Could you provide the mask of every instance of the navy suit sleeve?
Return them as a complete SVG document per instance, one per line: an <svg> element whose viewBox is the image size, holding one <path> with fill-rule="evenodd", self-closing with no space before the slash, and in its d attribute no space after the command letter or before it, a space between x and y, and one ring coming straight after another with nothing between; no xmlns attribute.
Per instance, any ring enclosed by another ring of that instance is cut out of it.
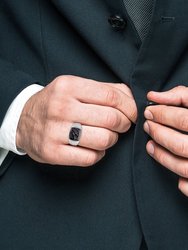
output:
<svg viewBox="0 0 188 250"><path fill-rule="evenodd" d="M0 124L2 124L2 122L7 110L11 103L18 94L26 87L34 83L37 83L36 79L33 79L33 77L26 73L18 69L12 64L0 58Z"/></svg>

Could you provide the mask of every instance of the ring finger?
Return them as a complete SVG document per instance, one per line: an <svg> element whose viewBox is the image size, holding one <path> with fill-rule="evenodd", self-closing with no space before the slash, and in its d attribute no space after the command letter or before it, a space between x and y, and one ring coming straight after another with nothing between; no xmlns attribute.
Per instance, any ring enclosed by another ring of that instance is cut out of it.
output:
<svg viewBox="0 0 188 250"><path fill-rule="evenodd" d="M172 129L168 127L161 125L151 121L147 121L144 125L144 129L153 139L156 142L174 154L178 156L184 157L188 158L188 136Z"/></svg>
<svg viewBox="0 0 188 250"><path fill-rule="evenodd" d="M117 142L118 138L118 133L109 130L104 128L82 125L81 137L80 138L79 142L79 146L95 150L102 151L100 150L105 150L111 147ZM64 123L59 123L53 126L54 135L52 137L54 141L59 144L69 144L69 134L72 124L67 122L68 123L62 122Z"/></svg>

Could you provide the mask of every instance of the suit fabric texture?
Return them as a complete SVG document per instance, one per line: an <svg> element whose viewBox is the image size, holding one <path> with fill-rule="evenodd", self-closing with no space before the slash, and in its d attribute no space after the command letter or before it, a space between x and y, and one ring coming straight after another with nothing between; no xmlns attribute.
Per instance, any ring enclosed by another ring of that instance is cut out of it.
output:
<svg viewBox="0 0 188 250"><path fill-rule="evenodd" d="M126 83L131 89L135 98L139 114L137 123L126 133L120 136L118 143L108 151L104 159L94 166L87 168L55 166L37 163L27 156L19 156L9 153L1 168L0 189L0 249L55 249L78 250L139 250L144 238L149 250L188 250L188 199L177 190L178 177L158 164L146 154L145 146L149 138L143 131L144 118L143 113L147 103L146 95L149 90L163 91L178 85L188 85L188 2L183 0L155 0L150 26L147 34L142 43L131 20L128 15L122 0L78 0L0 0L0 123L1 123L11 102L20 91L32 83L38 83L45 86L58 75L75 75L100 81L118 83ZM119 14L126 22L125 30L114 30L108 22L109 16Z"/></svg>

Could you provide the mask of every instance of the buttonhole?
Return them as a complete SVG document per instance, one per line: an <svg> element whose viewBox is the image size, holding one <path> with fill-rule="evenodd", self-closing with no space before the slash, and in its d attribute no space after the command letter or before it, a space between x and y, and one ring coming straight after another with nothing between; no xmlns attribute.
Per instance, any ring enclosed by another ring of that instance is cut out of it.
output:
<svg viewBox="0 0 188 250"><path fill-rule="evenodd" d="M161 16L162 23L163 22L171 22L175 20L175 17L163 16Z"/></svg>

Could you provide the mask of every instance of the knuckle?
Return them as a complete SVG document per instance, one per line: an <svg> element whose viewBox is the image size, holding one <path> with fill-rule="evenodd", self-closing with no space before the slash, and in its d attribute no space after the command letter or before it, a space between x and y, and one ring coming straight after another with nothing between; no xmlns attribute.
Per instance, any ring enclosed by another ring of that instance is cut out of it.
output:
<svg viewBox="0 0 188 250"><path fill-rule="evenodd" d="M57 93L65 93L67 90L68 92L70 88L74 82L73 77L74 76L68 75L59 75L61 76L57 76L54 81L54 91Z"/></svg>
<svg viewBox="0 0 188 250"><path fill-rule="evenodd" d="M187 131L188 129L188 116L181 116L181 117L178 121L179 125L178 123L178 127L179 127L183 130Z"/></svg>
<svg viewBox="0 0 188 250"><path fill-rule="evenodd" d="M114 133L113 141L113 145L117 143L119 138L119 137L118 133Z"/></svg>
<svg viewBox="0 0 188 250"><path fill-rule="evenodd" d="M158 141L158 136L159 138L158 133L157 129L153 129L152 126L148 126L151 128L149 129L151 137L156 141Z"/></svg>
<svg viewBox="0 0 188 250"><path fill-rule="evenodd" d="M135 108L131 110L130 114L130 118L131 116L134 123L135 123L137 119L138 114L137 113L137 109L135 105Z"/></svg>
<svg viewBox="0 0 188 250"><path fill-rule="evenodd" d="M97 152L89 152L91 153L87 153L83 162L83 166L88 167L94 165L98 160L98 156Z"/></svg>
<svg viewBox="0 0 188 250"><path fill-rule="evenodd" d="M48 162L49 159L48 158L49 156L47 148L47 145L44 146L44 143L41 143L40 146L39 146L36 148L35 149L36 155L42 159L46 162Z"/></svg>
<svg viewBox="0 0 188 250"><path fill-rule="evenodd" d="M54 79L54 83L56 83L60 82L63 77L64 76L60 75L58 76Z"/></svg>
<svg viewBox="0 0 188 250"><path fill-rule="evenodd" d="M130 128L132 124L131 121L130 122L129 120L125 122L123 128L120 132L122 133L127 132Z"/></svg>
<svg viewBox="0 0 188 250"><path fill-rule="evenodd" d="M131 93L130 89L129 88L126 84L122 83L116 83L115 86L116 87L122 91L125 92Z"/></svg>
<svg viewBox="0 0 188 250"><path fill-rule="evenodd" d="M165 122L166 118L166 113L167 111L165 106L163 105L158 106L160 107L155 106L157 107L149 107L148 109L153 115L153 121L159 122L161 123Z"/></svg>
<svg viewBox="0 0 188 250"><path fill-rule="evenodd" d="M182 166L179 172L180 176L187 178L188 178L188 165L187 164L183 166Z"/></svg>
<svg viewBox="0 0 188 250"><path fill-rule="evenodd" d="M105 133L104 133L101 138L100 141L100 148L102 149L106 149L109 148L112 144L113 140L112 136L113 137L111 132L110 131Z"/></svg>
<svg viewBox="0 0 188 250"><path fill-rule="evenodd" d="M157 161L159 161L161 165L165 166L166 164L166 158L164 153L161 152L163 151L159 151L155 150L154 155L155 153L155 159L156 157Z"/></svg>
<svg viewBox="0 0 188 250"><path fill-rule="evenodd" d="M54 90L57 90L58 91L60 87L61 84L62 86L62 82L63 76L59 75L61 76L58 76L54 79L53 84Z"/></svg>
<svg viewBox="0 0 188 250"><path fill-rule="evenodd" d="M177 154L177 153L183 156L188 156L188 152L187 143L184 141L179 142L181 143L176 143L176 144L174 143L172 147L172 151Z"/></svg>
<svg viewBox="0 0 188 250"><path fill-rule="evenodd" d="M164 108L164 107L160 109L159 108L157 115L157 120L158 120L163 123L164 121L165 123L165 112L166 112Z"/></svg>
<svg viewBox="0 0 188 250"><path fill-rule="evenodd" d="M111 88L109 88L106 95L106 103L109 104L111 105L109 106L117 106L118 104L119 98L116 90Z"/></svg>
<svg viewBox="0 0 188 250"><path fill-rule="evenodd" d="M114 129L118 127L119 127L120 123L120 119L117 113L118 112L107 112L106 115L105 124L107 128Z"/></svg>

